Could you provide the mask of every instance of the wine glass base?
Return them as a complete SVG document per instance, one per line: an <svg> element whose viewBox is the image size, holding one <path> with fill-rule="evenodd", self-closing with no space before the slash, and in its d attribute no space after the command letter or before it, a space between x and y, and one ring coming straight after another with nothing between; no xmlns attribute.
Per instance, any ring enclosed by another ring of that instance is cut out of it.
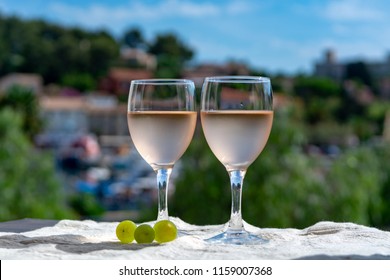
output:
<svg viewBox="0 0 390 280"><path fill-rule="evenodd" d="M220 244L224 244L245 245L258 245L265 244L269 242L269 240L260 237L250 233L244 230L245 231L226 231L213 237L206 239L205 241L209 243Z"/></svg>

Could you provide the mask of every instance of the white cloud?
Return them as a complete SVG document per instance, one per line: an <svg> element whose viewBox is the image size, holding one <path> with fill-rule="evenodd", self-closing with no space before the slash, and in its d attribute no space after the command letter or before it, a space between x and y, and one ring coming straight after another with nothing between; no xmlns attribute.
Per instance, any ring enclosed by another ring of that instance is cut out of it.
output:
<svg viewBox="0 0 390 280"><path fill-rule="evenodd" d="M163 12L163 16L168 16L175 15L187 17L187 16L194 17L198 17L211 16L220 14L220 9L217 5L210 3L200 3L188 1L169 0L167 1L163 1L160 6L155 12Z"/></svg>
<svg viewBox="0 0 390 280"><path fill-rule="evenodd" d="M207 2L201 2L190 0L165 0L152 3L147 3L140 1L130 1L121 6L97 4L93 4L84 8L74 4L68 4L61 2L51 2L48 7L51 12L58 16L71 18L75 21L85 23L92 25L95 23L107 23L134 20L157 20L171 17L194 18L221 16L228 14L243 14L253 9L252 5L248 2L235 0L227 1L222 4L211 1Z"/></svg>
<svg viewBox="0 0 390 280"><path fill-rule="evenodd" d="M244 1L234 0L236 1L228 2L225 8L226 13L231 14L240 14L245 13L249 11L253 10L253 5L252 1L251 3Z"/></svg>
<svg viewBox="0 0 390 280"><path fill-rule="evenodd" d="M111 5L98 3L89 5L85 7L78 5L57 1L48 3L48 10L56 20L73 24L80 24L83 26L92 28L104 26L112 30L119 30L131 22L142 21L152 21L156 22L160 20L171 19L185 19L219 18L228 15L235 15L244 13L251 10L251 6L245 1L232 0L221 3L211 2L199 2L192 0L166 0L153 2L132 1L119 5Z"/></svg>
<svg viewBox="0 0 390 280"><path fill-rule="evenodd" d="M221 14L224 8L211 2L207 3L200 3L192 1L167 0L152 4L148 4L140 1L130 1L126 4L122 6L95 4L90 5L86 8L81 8L80 6L56 2L49 5L49 9L54 13L60 16L68 16L79 22L89 22L93 25L93 21L97 21L101 23L104 21L108 23L112 21L116 22L118 21L146 19L160 19L168 17L198 17L213 16Z"/></svg>
<svg viewBox="0 0 390 280"><path fill-rule="evenodd" d="M379 8L378 5L374 5L373 1L351 0L333 0L326 3L326 5L322 11L322 15L326 18L331 20L340 21L376 21L384 19L386 15L384 11Z"/></svg>

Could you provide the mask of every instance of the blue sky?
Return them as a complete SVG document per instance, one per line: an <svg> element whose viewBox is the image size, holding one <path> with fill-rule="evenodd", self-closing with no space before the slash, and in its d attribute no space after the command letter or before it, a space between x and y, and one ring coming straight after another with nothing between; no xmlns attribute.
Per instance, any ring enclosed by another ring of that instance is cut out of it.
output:
<svg viewBox="0 0 390 280"><path fill-rule="evenodd" d="M92 30L104 28L117 37L127 29L138 26L147 39L152 39L157 33L174 32L195 51L195 60L201 62L216 62L221 63L231 59L244 62L257 69L275 72L282 71L288 73L294 73L298 71L311 72L315 61L321 58L326 47L334 49L339 60L346 61L357 59L376 61L387 59L390 49L390 1L382 0L304 0L300 1L264 0L150 0L118 0L112 1L94 0L0 0L0 13L4 15L17 15L24 18L41 18L68 26L79 26Z"/></svg>

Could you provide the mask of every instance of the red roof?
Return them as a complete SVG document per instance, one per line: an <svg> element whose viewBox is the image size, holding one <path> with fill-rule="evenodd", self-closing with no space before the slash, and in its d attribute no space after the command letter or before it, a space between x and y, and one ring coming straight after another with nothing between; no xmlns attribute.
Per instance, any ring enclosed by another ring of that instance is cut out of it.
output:
<svg viewBox="0 0 390 280"><path fill-rule="evenodd" d="M109 72L108 76L112 79L119 81L123 81L130 82L131 80L142 79L148 79L153 78L153 74L151 71L143 69L139 69L119 68L111 68Z"/></svg>

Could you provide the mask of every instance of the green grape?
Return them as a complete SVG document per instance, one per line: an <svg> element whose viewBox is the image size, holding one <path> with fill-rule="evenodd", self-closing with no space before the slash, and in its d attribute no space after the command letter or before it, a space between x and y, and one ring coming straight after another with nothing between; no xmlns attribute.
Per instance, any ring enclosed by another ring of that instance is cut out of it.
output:
<svg viewBox="0 0 390 280"><path fill-rule="evenodd" d="M153 228L149 225L147 224L143 224L139 226L138 226L134 233L134 237L138 244L139 243L152 243L155 237L155 232Z"/></svg>
<svg viewBox="0 0 390 280"><path fill-rule="evenodd" d="M177 228L174 223L168 220L161 220L156 223L153 228L154 228L155 234L155 240L160 243L169 242L175 240L177 237Z"/></svg>
<svg viewBox="0 0 390 280"><path fill-rule="evenodd" d="M119 239L121 243L131 243L134 239L134 233L137 227L135 223L129 220L124 220L117 225L116 230L116 235L118 239Z"/></svg>

